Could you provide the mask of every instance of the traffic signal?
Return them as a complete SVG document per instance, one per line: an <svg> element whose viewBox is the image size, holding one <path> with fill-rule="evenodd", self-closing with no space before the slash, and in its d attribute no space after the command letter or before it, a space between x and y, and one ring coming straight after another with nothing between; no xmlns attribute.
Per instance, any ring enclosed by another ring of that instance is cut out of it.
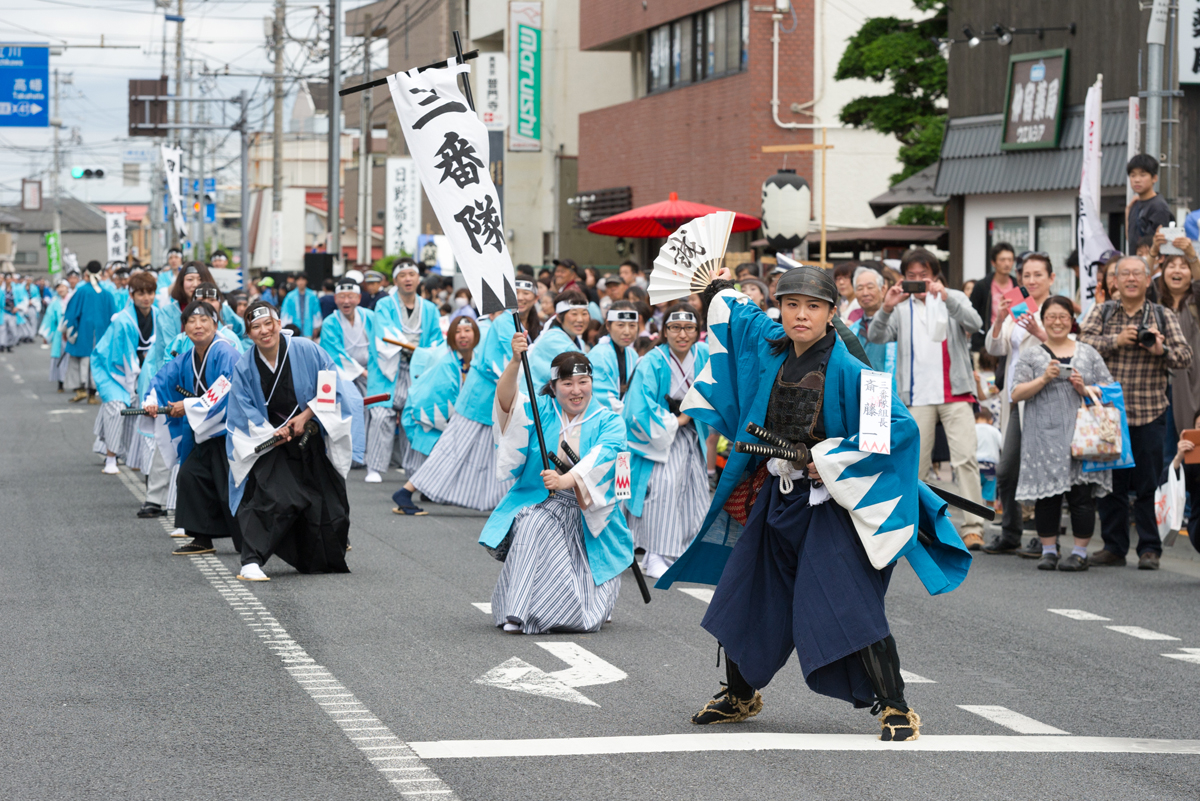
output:
<svg viewBox="0 0 1200 801"><path fill-rule="evenodd" d="M103 179L105 175L103 168L81 167L72 167L71 174L73 179Z"/></svg>

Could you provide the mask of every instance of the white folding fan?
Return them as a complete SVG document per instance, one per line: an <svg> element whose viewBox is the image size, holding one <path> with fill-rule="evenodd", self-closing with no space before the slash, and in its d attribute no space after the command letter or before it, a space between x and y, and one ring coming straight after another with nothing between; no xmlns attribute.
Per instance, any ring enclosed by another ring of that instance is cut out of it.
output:
<svg viewBox="0 0 1200 801"><path fill-rule="evenodd" d="M719 211L689 221L670 235L653 264L648 289L651 303L656 305L684 298L694 293L702 292L711 282L722 265L735 217L731 211Z"/></svg>

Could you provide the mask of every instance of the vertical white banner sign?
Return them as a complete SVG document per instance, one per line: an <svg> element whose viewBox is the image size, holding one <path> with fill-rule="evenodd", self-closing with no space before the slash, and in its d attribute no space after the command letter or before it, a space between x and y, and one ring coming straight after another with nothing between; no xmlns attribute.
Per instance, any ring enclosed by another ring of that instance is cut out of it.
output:
<svg viewBox="0 0 1200 801"><path fill-rule="evenodd" d="M1085 315L1094 303L1098 267L1103 261L1103 254L1113 248L1100 218L1101 140L1101 103L1102 83L1098 76L1096 83L1088 89L1085 105L1082 166L1078 205L1078 257L1080 268L1080 294L1082 310Z"/></svg>
<svg viewBox="0 0 1200 801"><path fill-rule="evenodd" d="M119 213L105 212L106 226L106 239L107 261L125 261L127 256L126 237L126 216L124 212Z"/></svg>
<svg viewBox="0 0 1200 801"><path fill-rule="evenodd" d="M386 162L385 245L385 255L396 255L403 251L415 258L421 226L421 186L415 163L411 157L388 157Z"/></svg>
<svg viewBox="0 0 1200 801"><path fill-rule="evenodd" d="M187 229L183 209L181 194L181 150L163 145L161 149L166 182L168 187L170 199L174 212L174 221L179 235L182 239L187 237Z"/></svg>
<svg viewBox="0 0 1200 801"><path fill-rule="evenodd" d="M509 125L508 59L506 54L501 52L490 52L479 55L479 75L476 83L479 88L477 92L477 108L480 117L489 131L504 131Z"/></svg>
<svg viewBox="0 0 1200 801"><path fill-rule="evenodd" d="M278 271L282 269L283 255L283 211L271 211L270 243L270 271Z"/></svg>

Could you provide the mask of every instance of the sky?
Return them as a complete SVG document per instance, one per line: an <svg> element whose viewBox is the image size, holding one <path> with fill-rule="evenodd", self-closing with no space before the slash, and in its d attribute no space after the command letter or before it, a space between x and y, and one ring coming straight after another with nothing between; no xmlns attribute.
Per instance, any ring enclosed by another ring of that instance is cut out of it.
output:
<svg viewBox="0 0 1200 801"><path fill-rule="evenodd" d="M167 31L167 60L171 91L175 93L175 22L165 23L163 10L152 0L3 0L0 18L0 44L42 42L67 46L62 56L50 56L50 67L71 76L72 84L60 87L63 192L91 202L146 202L149 198L148 167L143 167L141 186L123 187L121 156L126 147L151 144L151 139L128 139L128 79L157 79L162 68L164 23ZM259 74L272 72L263 20L274 13L274 0L184 0L184 57L195 60L195 71L225 71ZM18 203L22 178L41 178L48 198L52 163L52 128L0 128L0 205ZM271 80L239 77L198 78L194 92L229 99L245 89L251 93L251 131L271 127ZM290 43L285 52L288 75L322 79L329 67L320 44ZM231 164L218 178L218 184L239 183L237 133L216 131L209 134L225 142L209 163ZM299 40L318 36L315 4L301 6L293 0L287 16L288 33ZM102 181L71 179L70 167L103 167L107 176ZM224 107L229 123L236 119L236 104L211 104ZM343 59L352 50L354 39L343 43ZM105 48L84 48L79 45L100 45L102 37ZM170 0L172 14L177 14L177 0ZM126 50L108 45L134 46ZM290 111L290 95L284 118Z"/></svg>

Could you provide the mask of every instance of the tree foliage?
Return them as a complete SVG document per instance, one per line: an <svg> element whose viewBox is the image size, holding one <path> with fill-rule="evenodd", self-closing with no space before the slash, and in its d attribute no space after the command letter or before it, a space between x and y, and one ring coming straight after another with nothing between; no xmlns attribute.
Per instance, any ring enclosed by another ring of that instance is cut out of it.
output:
<svg viewBox="0 0 1200 801"><path fill-rule="evenodd" d="M947 35L947 0L913 0L918 10L934 12L932 17L919 21L882 17L868 18L860 30L849 39L834 76L835 80L860 79L878 83L891 82L891 94L859 97L849 102L839 113L843 124L894 135L902 145L898 157L904 168L890 178L895 184L935 162L939 156L946 114L944 103L947 93L947 60L940 54L936 40Z"/></svg>
<svg viewBox="0 0 1200 801"><path fill-rule="evenodd" d="M905 206L901 209L896 219L896 225L931 225L940 226L945 225L945 213L943 208L917 204Z"/></svg>

